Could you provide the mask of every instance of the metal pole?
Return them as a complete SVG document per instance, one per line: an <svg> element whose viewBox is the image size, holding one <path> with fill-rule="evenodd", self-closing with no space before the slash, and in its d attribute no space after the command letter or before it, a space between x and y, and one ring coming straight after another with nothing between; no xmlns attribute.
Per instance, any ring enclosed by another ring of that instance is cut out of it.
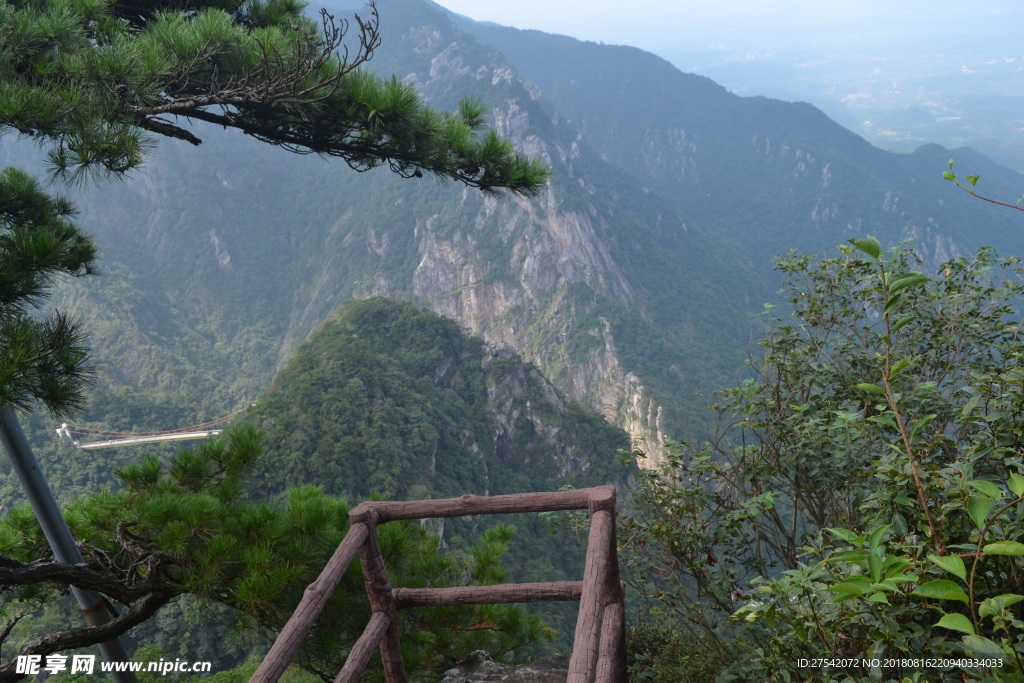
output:
<svg viewBox="0 0 1024 683"><path fill-rule="evenodd" d="M57 561L64 564L83 564L84 560L71 534L13 410L9 404L0 408L0 438ZM91 626L100 625L111 621L115 616L106 601L93 591L72 586L71 590L81 609L86 622ZM127 662L129 659L119 639L115 638L99 645L102 656L109 662ZM110 673L116 683L137 683L134 672L114 672Z"/></svg>

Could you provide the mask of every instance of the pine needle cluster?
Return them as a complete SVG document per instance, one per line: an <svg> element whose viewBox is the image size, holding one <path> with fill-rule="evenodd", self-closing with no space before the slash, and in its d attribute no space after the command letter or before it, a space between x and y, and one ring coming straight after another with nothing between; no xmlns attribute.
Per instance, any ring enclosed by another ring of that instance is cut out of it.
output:
<svg viewBox="0 0 1024 683"><path fill-rule="evenodd" d="M338 20L324 10L316 21L303 14L305 3L292 0L192 0L174 3L158 0L38 0L0 4L0 125L52 144L47 155L53 175L74 182L96 171L122 174L141 165L154 135L201 143L192 122L203 121L239 130L258 139L297 152L339 157L359 171L385 164L404 177L419 177L426 173L494 193L504 190L533 195L549 174L543 163L517 153L509 141L484 128L484 106L466 99L453 114L438 112L425 105L412 86L376 76L362 69L381 43L377 10L370 1L368 19Z"/></svg>
<svg viewBox="0 0 1024 683"><path fill-rule="evenodd" d="M61 278L87 275L95 272L96 247L84 233L69 220L76 212L67 200L44 193L32 177L18 169L8 168L0 172L0 404L26 410L40 400L55 418L70 415L82 406L84 389L91 374L81 326L58 312L41 319L35 312L43 304L48 288Z"/></svg>

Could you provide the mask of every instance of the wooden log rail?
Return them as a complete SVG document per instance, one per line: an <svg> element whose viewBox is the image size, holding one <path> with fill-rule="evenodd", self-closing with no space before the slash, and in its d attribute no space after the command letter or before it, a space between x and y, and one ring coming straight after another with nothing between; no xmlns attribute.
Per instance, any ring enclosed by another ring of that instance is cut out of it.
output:
<svg viewBox="0 0 1024 683"><path fill-rule="evenodd" d="M615 490L613 485L561 492L516 494L485 497L470 495L448 499L411 501L368 501L350 511L350 529L321 574L310 586L249 683L277 683L357 554L361 560L372 615L368 625L353 647L334 683L355 683L369 662L374 649L379 647L387 683L407 683L395 619L398 610L427 606L578 600L580 605L567 683L626 683L624 595L618 569L615 532ZM376 526L389 521L487 514L529 513L587 508L591 521L583 581L574 581L421 589L391 587L376 536Z"/></svg>

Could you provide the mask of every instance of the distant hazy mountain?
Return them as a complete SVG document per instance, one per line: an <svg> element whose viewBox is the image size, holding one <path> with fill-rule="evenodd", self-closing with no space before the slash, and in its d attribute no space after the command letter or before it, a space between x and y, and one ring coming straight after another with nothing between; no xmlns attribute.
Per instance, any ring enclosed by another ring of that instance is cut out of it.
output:
<svg viewBox="0 0 1024 683"><path fill-rule="evenodd" d="M1018 3L986 3L983 9L960 4L918 3L819 6L801 21L790 8L790 23L776 15L773 21L736 26L736 22L721 18L711 27L707 16L672 35L651 35L645 45L684 70L708 76L740 95L758 95L811 102L847 127L886 149L909 152L924 143L935 142L954 147L972 146L1017 171L1024 170L1024 136L1020 123L1024 105L1019 78L1024 62L1017 31L1024 17L1024 8Z"/></svg>
<svg viewBox="0 0 1024 683"><path fill-rule="evenodd" d="M757 249L824 248L854 233L869 232L891 241L915 237L936 256L950 253L946 239L964 249L982 242L1000 243L1018 252L1024 244L1015 216L993 214L956 193L938 178L952 153L927 145L913 154L894 154L877 149L806 104L734 95L705 77L682 73L664 60L634 48L584 43L565 37L459 21L460 27L499 49L581 129L592 144L674 202L680 211L739 240L739 244ZM955 152L959 169L982 172L993 193L1014 197L1021 177L965 150Z"/></svg>

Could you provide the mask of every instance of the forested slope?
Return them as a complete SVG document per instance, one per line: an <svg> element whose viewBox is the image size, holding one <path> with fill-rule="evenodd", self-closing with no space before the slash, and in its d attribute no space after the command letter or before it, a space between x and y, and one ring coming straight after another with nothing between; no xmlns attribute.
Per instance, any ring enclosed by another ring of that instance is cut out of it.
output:
<svg viewBox="0 0 1024 683"><path fill-rule="evenodd" d="M539 372L516 355L465 335L454 322L407 303L374 298L347 302L336 317L329 318L295 353L267 391L241 418L265 431L267 455L256 478L260 490L271 495L288 487L307 484L321 485L326 492L356 501L376 495L402 499L556 490L561 485L585 486L624 480L627 471L617 462L617 452L628 445L627 435L563 397Z"/></svg>

